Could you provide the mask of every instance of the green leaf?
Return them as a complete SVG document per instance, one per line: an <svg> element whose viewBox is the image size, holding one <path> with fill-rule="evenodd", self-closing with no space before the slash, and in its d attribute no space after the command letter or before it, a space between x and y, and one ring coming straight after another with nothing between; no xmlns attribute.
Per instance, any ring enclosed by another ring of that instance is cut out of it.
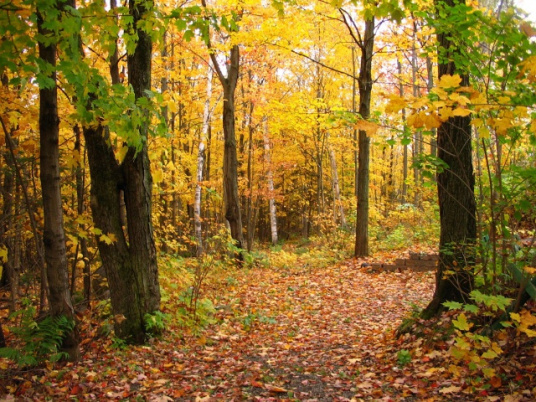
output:
<svg viewBox="0 0 536 402"><path fill-rule="evenodd" d="M445 302L442 304L450 310L454 310L461 309L463 305L462 304L462 303L451 301L447 301L449 302Z"/></svg>
<svg viewBox="0 0 536 402"><path fill-rule="evenodd" d="M188 42L195 36L194 32L190 30L186 30L184 34L184 40Z"/></svg>
<svg viewBox="0 0 536 402"><path fill-rule="evenodd" d="M479 310L478 306L471 304L467 304L463 306L463 308L464 310L471 313L478 314Z"/></svg>
<svg viewBox="0 0 536 402"><path fill-rule="evenodd" d="M498 355L495 351L491 350L487 350L489 351L484 352L481 357L485 359L493 359L497 357L498 357Z"/></svg>
<svg viewBox="0 0 536 402"><path fill-rule="evenodd" d="M473 324L468 322L467 319L466 315L462 312L458 317L458 318L452 321L454 327L462 331L468 331L471 327Z"/></svg>
<svg viewBox="0 0 536 402"><path fill-rule="evenodd" d="M179 31L182 31L186 30L187 26L187 22L184 20L179 18L179 19L176 20L175 23L176 26Z"/></svg>

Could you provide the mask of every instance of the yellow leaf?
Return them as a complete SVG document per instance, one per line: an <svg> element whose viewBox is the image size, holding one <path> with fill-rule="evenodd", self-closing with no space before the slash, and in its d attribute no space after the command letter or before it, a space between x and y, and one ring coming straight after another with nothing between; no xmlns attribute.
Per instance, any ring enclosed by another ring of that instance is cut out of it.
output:
<svg viewBox="0 0 536 402"><path fill-rule="evenodd" d="M364 120L361 120L355 124L355 128L358 130L366 131L368 137L369 136L373 136L378 130L380 126L377 124L373 122Z"/></svg>
<svg viewBox="0 0 536 402"><path fill-rule="evenodd" d="M497 119L490 119L494 121L493 122L494 127L499 135L504 135L507 133L508 129L512 127L512 123L510 119L506 118L499 118Z"/></svg>
<svg viewBox="0 0 536 402"><path fill-rule="evenodd" d="M441 121L445 122L446 121L451 117L453 116L452 109L447 107L445 107L440 109L440 117Z"/></svg>
<svg viewBox="0 0 536 402"><path fill-rule="evenodd" d="M520 314L512 312L511 311L510 316L512 319L513 320L519 323L521 320Z"/></svg>
<svg viewBox="0 0 536 402"><path fill-rule="evenodd" d="M490 134L489 130L485 127L482 127L479 131L479 137L482 139L488 139L490 138Z"/></svg>
<svg viewBox="0 0 536 402"><path fill-rule="evenodd" d="M491 377L495 376L495 370L493 368L485 367L482 370L482 371L486 378L493 378Z"/></svg>
<svg viewBox="0 0 536 402"><path fill-rule="evenodd" d="M463 108L457 107L459 108L454 109L452 113L453 116L458 116L463 117L467 116L471 114L471 110Z"/></svg>
<svg viewBox="0 0 536 402"><path fill-rule="evenodd" d="M453 102L455 102L461 106L464 106L472 102L465 96L458 94L455 93L455 94L450 95L450 100Z"/></svg>
<svg viewBox="0 0 536 402"><path fill-rule="evenodd" d="M463 331L467 331L471 328L473 324L468 322L465 313L461 313L458 317L458 318L452 321L454 327L458 329Z"/></svg>
<svg viewBox="0 0 536 402"><path fill-rule="evenodd" d="M485 359L493 359L497 357L498 357L498 355L495 351L491 350L487 350L489 351L484 352L481 357Z"/></svg>
<svg viewBox="0 0 536 402"><path fill-rule="evenodd" d="M461 77L457 74L453 75L444 75L442 76L438 85L441 88L447 89L448 88L454 88L458 87L461 83L462 81Z"/></svg>
<svg viewBox="0 0 536 402"><path fill-rule="evenodd" d="M166 105L168 109L171 113L176 113L178 111L178 107L177 103L171 100L166 104Z"/></svg>
<svg viewBox="0 0 536 402"><path fill-rule="evenodd" d="M427 114L422 117L422 119L424 124L426 128L430 129L439 128L441 124L441 122L437 116L433 114Z"/></svg>
<svg viewBox="0 0 536 402"><path fill-rule="evenodd" d="M7 246L1 246L0 249L0 261L4 262L4 263L8 261L8 249L5 247Z"/></svg>
<svg viewBox="0 0 536 402"><path fill-rule="evenodd" d="M524 266L524 271L529 274L532 275L536 274L536 268L532 267L527 267L529 266L525 267Z"/></svg>
<svg viewBox="0 0 536 402"><path fill-rule="evenodd" d="M397 96L391 96L388 104L385 109L386 113L397 113L401 110L405 108L407 105L407 101L403 97Z"/></svg>
<svg viewBox="0 0 536 402"><path fill-rule="evenodd" d="M156 170L153 174L153 180L155 184L161 183L163 180L163 171L161 170Z"/></svg>
<svg viewBox="0 0 536 402"><path fill-rule="evenodd" d="M522 324L526 324L527 326L531 326L536 324L536 317L532 315L530 311L526 310L523 310L521 313L521 318Z"/></svg>

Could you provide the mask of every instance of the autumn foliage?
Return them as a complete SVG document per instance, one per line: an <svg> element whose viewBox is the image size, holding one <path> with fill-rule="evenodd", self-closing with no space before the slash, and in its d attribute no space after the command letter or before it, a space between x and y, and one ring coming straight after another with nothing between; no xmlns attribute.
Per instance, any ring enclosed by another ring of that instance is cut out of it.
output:
<svg viewBox="0 0 536 402"><path fill-rule="evenodd" d="M533 339L536 335L536 213L533 206L536 195L536 57L535 30L522 11L494 0L402 1L213 1L41 2L13 0L0 4L0 393L23 398L268 400L451 399L530 400L535 398ZM58 183L55 222L51 224L50 183ZM40 104L46 91L57 107L57 119ZM57 139L47 137L48 121L57 122ZM80 360L76 354L65 350L68 343L79 342ZM52 261L50 242L64 246ZM46 167L60 170L41 183ZM60 229L63 237L51 237L51 228ZM59 303L58 283L67 299ZM435 292L447 283L450 292Z"/></svg>

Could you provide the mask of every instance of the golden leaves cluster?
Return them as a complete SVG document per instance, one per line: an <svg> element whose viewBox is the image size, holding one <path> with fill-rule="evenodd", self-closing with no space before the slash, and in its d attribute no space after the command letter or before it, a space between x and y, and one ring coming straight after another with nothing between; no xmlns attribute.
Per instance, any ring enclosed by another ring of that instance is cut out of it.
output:
<svg viewBox="0 0 536 402"><path fill-rule="evenodd" d="M472 116L472 124L479 129L479 138L490 138L490 131L500 136L506 136L508 131L515 127L520 127L528 116L526 108L513 106L512 99L516 94L506 91L491 98L490 96L471 87L462 86L462 78L457 74L452 75L443 75L438 84L427 97L404 97L393 95L389 97L389 102L385 109L387 113L395 114L403 110L409 111L407 122L408 126L418 129L425 129L430 130L438 128L442 123L447 121L451 118ZM522 72L527 75L529 81L536 82L536 57L524 62Z"/></svg>

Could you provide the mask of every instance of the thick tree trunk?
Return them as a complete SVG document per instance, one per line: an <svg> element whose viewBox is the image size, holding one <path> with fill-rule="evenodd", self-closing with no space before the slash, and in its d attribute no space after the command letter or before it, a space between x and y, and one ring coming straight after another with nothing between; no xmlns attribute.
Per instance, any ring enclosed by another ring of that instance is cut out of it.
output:
<svg viewBox="0 0 536 402"><path fill-rule="evenodd" d="M444 308L442 304L449 300L464 302L468 301L468 293L473 289L474 275L472 270L475 260L476 218L472 156L470 117L452 117L438 128L438 156L449 166L437 176L440 213L440 259L436 279L436 289L432 300L423 313L424 318L436 315ZM450 38L453 27L438 30L437 36L439 47L439 79L444 75L460 74L462 78L461 86L469 86L469 78L467 73L458 70L453 60L459 51ZM465 0L448 0L440 2L446 6L447 16L450 7L460 4L465 4Z"/></svg>
<svg viewBox="0 0 536 402"><path fill-rule="evenodd" d="M54 81L46 86L39 89L40 168L40 176L44 218L43 237L46 272L49 288L48 297L51 316L55 317L64 316L74 321L76 320L70 294L63 217L59 163L59 122L57 98L56 73L54 72L48 77ZM62 349L69 354L69 360L77 360L79 356L79 335L76 327L64 335ZM39 42L39 55L42 61L48 64L55 69L56 63L56 45L52 43L46 44ZM46 36L51 33L44 27L47 21L47 13L53 10L38 10L38 25L39 33Z"/></svg>
<svg viewBox="0 0 536 402"><path fill-rule="evenodd" d="M356 230L355 257L361 257L369 255L369 235L368 228L369 206L369 176L370 154L370 139L365 131L359 130L359 158L358 175L359 179L358 186ZM364 42L360 44L361 54L360 72L358 81L360 98L359 103L359 113L361 118L365 120L370 117L370 110L372 90L373 83L372 78L372 61L374 45L374 18L365 22Z"/></svg>
<svg viewBox="0 0 536 402"><path fill-rule="evenodd" d="M141 149L130 147L121 165L119 165L107 140L106 130L100 125L84 128L91 180L91 204L95 225L107 236L113 235L115 239L111 242L99 237L98 245L109 286L117 336L130 342L141 343L145 341L146 331L144 324L144 315L158 311L160 303L160 294L156 254L151 217L151 195L152 185L147 146L149 116L146 113L146 119L139 128L139 134L142 140ZM150 89L152 44L149 34L137 28L138 39L134 53L128 56L129 82L132 86L137 99L146 96L145 91ZM130 5L130 12L134 19L134 26L139 26L138 22L147 10L146 6L131 0ZM123 202L126 216L126 228L123 228Z"/></svg>

